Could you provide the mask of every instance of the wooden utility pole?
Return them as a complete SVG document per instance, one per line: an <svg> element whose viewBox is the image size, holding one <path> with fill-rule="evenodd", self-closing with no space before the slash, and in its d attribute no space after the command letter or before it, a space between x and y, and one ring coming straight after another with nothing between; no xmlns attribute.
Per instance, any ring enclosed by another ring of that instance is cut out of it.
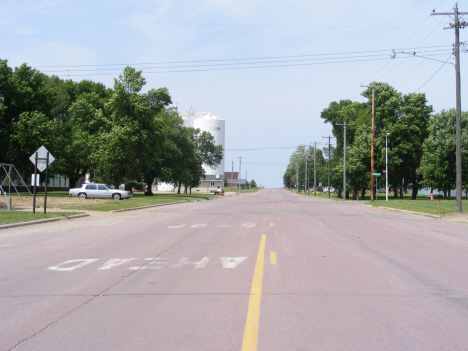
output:
<svg viewBox="0 0 468 351"><path fill-rule="evenodd" d="M347 126L352 126L355 124L347 124L345 120L343 124L336 124L344 127L344 149L343 168L343 200L346 200L346 130Z"/></svg>
<svg viewBox="0 0 468 351"><path fill-rule="evenodd" d="M231 193L233 190L233 162L232 160L232 165L231 180Z"/></svg>
<svg viewBox="0 0 468 351"><path fill-rule="evenodd" d="M297 159L296 166L296 192L299 192L298 183L298 161Z"/></svg>
<svg viewBox="0 0 468 351"><path fill-rule="evenodd" d="M331 180L330 165L331 146L331 138L336 138L334 137L329 136L327 137L321 137L324 138L328 138L329 140L328 144L329 148L328 157L328 198L330 198L330 184Z"/></svg>
<svg viewBox="0 0 468 351"><path fill-rule="evenodd" d="M239 157L239 183L238 194L240 194L241 186L241 158L243 157Z"/></svg>
<svg viewBox="0 0 468 351"><path fill-rule="evenodd" d="M314 142L314 196L316 196L316 142Z"/></svg>
<svg viewBox="0 0 468 351"><path fill-rule="evenodd" d="M304 192L306 192L307 188L307 181L308 177L307 170L308 172L307 165L307 146L305 146L305 154L304 152L305 160L305 171L304 188Z"/></svg>
<svg viewBox="0 0 468 351"><path fill-rule="evenodd" d="M378 86L373 83L371 84L373 85L361 85L361 87L368 87L372 88L372 117L371 138L371 202L375 201L374 200L374 140L375 108L375 89L378 88L387 87L385 86Z"/></svg>
<svg viewBox="0 0 468 351"><path fill-rule="evenodd" d="M461 213L462 211L462 169L461 146L461 97L460 88L461 90L460 73L459 48L460 45L459 40L459 29L468 26L468 23L464 21L460 22L458 16L461 15L467 15L468 12L458 12L457 3L454 7L454 12L437 13L433 12L431 15L443 15L454 16L455 20L455 24L450 24L449 28L455 28L455 43L454 47L455 61L456 85L456 212Z"/></svg>

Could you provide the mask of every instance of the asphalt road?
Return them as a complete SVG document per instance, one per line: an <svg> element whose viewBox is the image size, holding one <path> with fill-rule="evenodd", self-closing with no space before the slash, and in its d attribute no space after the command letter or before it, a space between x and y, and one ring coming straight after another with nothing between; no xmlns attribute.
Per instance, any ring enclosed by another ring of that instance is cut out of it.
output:
<svg viewBox="0 0 468 351"><path fill-rule="evenodd" d="M468 350L468 226L363 206L355 202L340 203L303 197L278 189L266 189L260 192L210 201L182 204L5 230L0 233L0 350L9 350L383 350Z"/></svg>

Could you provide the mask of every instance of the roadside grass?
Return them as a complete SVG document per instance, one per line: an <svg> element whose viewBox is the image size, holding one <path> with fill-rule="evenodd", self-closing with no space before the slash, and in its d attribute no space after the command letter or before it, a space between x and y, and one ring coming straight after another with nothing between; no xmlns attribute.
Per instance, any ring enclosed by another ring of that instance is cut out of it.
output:
<svg viewBox="0 0 468 351"><path fill-rule="evenodd" d="M261 191L260 190L264 188L262 187L254 187L256 188L241 189L241 193L249 193Z"/></svg>
<svg viewBox="0 0 468 351"><path fill-rule="evenodd" d="M168 193L160 194L156 193L152 196L146 196L142 193L134 193L132 197L133 198L116 201L111 199L92 199L80 200L76 203L70 204L59 205L58 208L69 209L79 209L88 210L105 211L120 210L132 208L160 204L175 203L181 201L186 201L205 200L216 197L215 195L207 194L178 194Z"/></svg>
<svg viewBox="0 0 468 351"><path fill-rule="evenodd" d="M438 200L430 201L430 196L418 195L416 200L411 200L411 196L403 199L391 199L389 196L389 202L385 201L385 197L383 197L383 201L379 200L372 202L366 202L366 204L376 207L385 207L406 210L431 214L438 214ZM440 211L441 215L447 215L456 213L456 201L453 196L450 200L446 199L440 199ZM468 213L468 200L464 199L462 201L462 207L463 213Z"/></svg>
<svg viewBox="0 0 468 351"><path fill-rule="evenodd" d="M47 207L68 210L85 210L106 211L119 210L158 204L173 203L183 201L207 200L216 197L212 194L187 194L165 193L156 193L152 196L146 196L142 193L134 193L132 198L117 201L110 199L90 199L82 200L76 197L70 197L67 192L48 192L47 201ZM16 196L12 195L13 207L29 206L32 207L32 197L28 194L24 194L23 202ZM36 194L36 207L42 207L44 202L43 193ZM0 198L0 207L6 207L6 202L5 198Z"/></svg>
<svg viewBox="0 0 468 351"><path fill-rule="evenodd" d="M34 215L32 212L16 211L5 211L1 210L0 213L0 225L7 224L37 220L51 218L81 214L84 212L50 212L44 215L42 212L36 212Z"/></svg>
<svg viewBox="0 0 468 351"><path fill-rule="evenodd" d="M411 200L411 194L404 194L403 199L394 199L393 194L389 194L389 202L385 201L385 193L378 193L374 202L370 202L370 194L366 194L363 201L359 196L358 202L375 207L385 207L431 214L438 214L438 200L430 201L430 196L426 195L418 195L416 200ZM450 200L446 198L440 200L441 203L440 208L441 215L448 215L456 213L456 202L454 196ZM350 200L343 200L342 197L338 198L337 193L330 193L330 200L337 201L354 201L351 195ZM315 197L312 191L308 196L324 199L328 199L328 193L321 193L317 192ZM468 201L465 196L462 201L462 207L463 213L468 213ZM307 196L307 194L298 193L298 194Z"/></svg>

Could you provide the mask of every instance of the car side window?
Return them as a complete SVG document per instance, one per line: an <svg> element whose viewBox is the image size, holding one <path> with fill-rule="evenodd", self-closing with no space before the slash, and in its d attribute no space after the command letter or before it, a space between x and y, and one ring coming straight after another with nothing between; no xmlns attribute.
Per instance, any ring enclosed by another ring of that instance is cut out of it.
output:
<svg viewBox="0 0 468 351"><path fill-rule="evenodd" d="M107 189L105 185L99 184L98 186L98 190L102 190L106 191Z"/></svg>
<svg viewBox="0 0 468 351"><path fill-rule="evenodd" d="M85 186L85 189L89 189L90 187L89 183L88 185Z"/></svg>
<svg viewBox="0 0 468 351"><path fill-rule="evenodd" d="M97 190L97 186L94 184L90 184L88 189L91 190Z"/></svg>

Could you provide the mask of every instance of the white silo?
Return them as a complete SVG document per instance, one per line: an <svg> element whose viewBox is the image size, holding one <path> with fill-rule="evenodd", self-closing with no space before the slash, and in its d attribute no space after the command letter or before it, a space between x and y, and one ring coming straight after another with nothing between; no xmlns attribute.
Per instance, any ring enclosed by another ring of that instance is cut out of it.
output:
<svg viewBox="0 0 468 351"><path fill-rule="evenodd" d="M185 127L190 127L190 119L187 117L182 117L183 121L184 128Z"/></svg>
<svg viewBox="0 0 468 351"><path fill-rule="evenodd" d="M214 139L216 145L222 145L223 149L223 155L225 152L225 120L219 117L215 116L210 113L206 114L193 120L193 127L202 131L206 131L213 135ZM224 157L218 166L214 169L208 166L202 165L206 175L215 176L219 180L224 182Z"/></svg>

